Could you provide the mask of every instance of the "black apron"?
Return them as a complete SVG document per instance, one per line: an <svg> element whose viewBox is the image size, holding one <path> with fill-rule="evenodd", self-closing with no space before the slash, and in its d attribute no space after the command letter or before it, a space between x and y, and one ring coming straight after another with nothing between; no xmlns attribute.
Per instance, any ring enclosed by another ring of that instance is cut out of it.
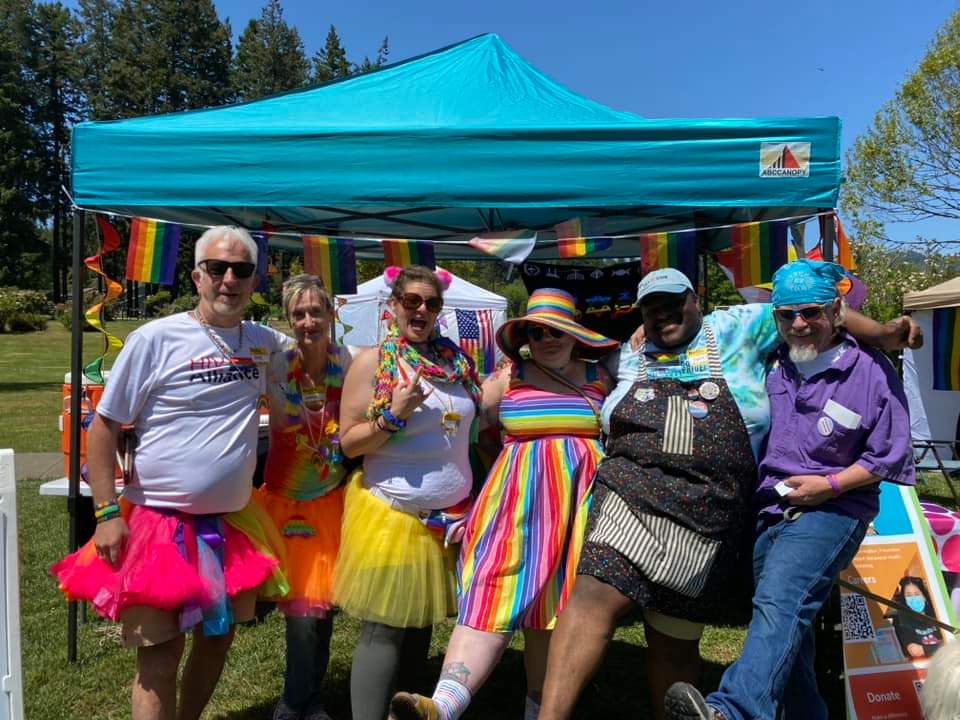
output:
<svg viewBox="0 0 960 720"><path fill-rule="evenodd" d="M579 573L593 576L611 585L643 607L698 623L744 623L750 617L752 524L751 501L756 484L757 467L746 426L722 372L721 361L711 326L704 322L710 379L686 382L648 378L645 358L641 356L639 378L612 412L606 458L598 469Z"/></svg>

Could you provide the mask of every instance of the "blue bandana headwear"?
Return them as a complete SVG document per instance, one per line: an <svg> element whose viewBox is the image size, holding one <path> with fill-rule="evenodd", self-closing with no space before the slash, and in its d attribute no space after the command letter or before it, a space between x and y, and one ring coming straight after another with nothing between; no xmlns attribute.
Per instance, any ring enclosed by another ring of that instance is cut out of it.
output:
<svg viewBox="0 0 960 720"><path fill-rule="evenodd" d="M834 263L805 259L798 259L779 268L773 276L772 303L775 307L809 304L824 304L838 297L837 283L845 277L845 271L841 266Z"/></svg>

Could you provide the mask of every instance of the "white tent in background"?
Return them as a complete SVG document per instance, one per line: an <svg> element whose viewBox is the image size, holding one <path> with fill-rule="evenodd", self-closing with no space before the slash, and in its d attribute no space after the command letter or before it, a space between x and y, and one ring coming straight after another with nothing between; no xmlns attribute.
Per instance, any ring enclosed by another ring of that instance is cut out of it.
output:
<svg viewBox="0 0 960 720"><path fill-rule="evenodd" d="M382 275L359 285L357 294L337 296L339 308L337 313L336 336L340 343L350 346L375 346L385 333L387 326L384 315L391 292ZM507 303L505 298L482 288L452 274L452 282L444 294L444 308L438 320L442 333L457 343L461 341L456 311L489 311L490 330L485 334L489 342L506 319ZM494 347L499 361L499 351Z"/></svg>
<svg viewBox="0 0 960 720"><path fill-rule="evenodd" d="M924 346L917 351L905 350L903 368L904 383L911 414L912 435L914 439L952 440L956 437L958 417L960 413L960 391L933 390L933 309L960 306L960 276L953 279L922 291L905 293L904 298L904 309L911 311L914 319L923 331L925 339Z"/></svg>

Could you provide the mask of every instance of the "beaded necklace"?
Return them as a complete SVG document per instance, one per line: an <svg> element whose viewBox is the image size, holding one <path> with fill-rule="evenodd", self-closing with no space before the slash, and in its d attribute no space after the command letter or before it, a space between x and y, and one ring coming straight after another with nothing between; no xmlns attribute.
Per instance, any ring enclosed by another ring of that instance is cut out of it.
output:
<svg viewBox="0 0 960 720"><path fill-rule="evenodd" d="M423 378L439 382L463 384L474 403L479 406L480 392L479 381L473 366L459 347L446 337L438 336L431 338L428 343L428 354L421 354L399 331L398 326L394 322L380 347L380 359L375 378L375 394L367 412L368 419L375 419L390 405L394 388L398 382L399 370L398 360L403 360L416 373L419 369Z"/></svg>
<svg viewBox="0 0 960 720"><path fill-rule="evenodd" d="M295 348L287 352L288 366L287 381L285 389L287 424L284 432L296 432L296 444L299 449L307 449L313 453L313 461L318 467L321 480L328 477L334 466L342 462L338 419L325 412L329 402L331 408L338 408L343 383L342 348L331 341L328 345L325 375L323 381L323 400L319 411L311 411L304 402L303 380L306 376L300 352ZM315 436L311 414L319 419L320 437ZM306 394L317 396L307 388Z"/></svg>

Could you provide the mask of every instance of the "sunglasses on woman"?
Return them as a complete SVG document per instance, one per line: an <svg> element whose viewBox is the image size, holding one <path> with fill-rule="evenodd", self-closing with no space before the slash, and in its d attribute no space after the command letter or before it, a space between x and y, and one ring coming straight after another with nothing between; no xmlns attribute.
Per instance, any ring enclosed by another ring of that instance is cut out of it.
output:
<svg viewBox="0 0 960 720"><path fill-rule="evenodd" d="M547 327L531 324L526 327L526 335L531 340L539 342L545 337L545 333L549 333L550 337L557 339L561 338L564 334L564 331L551 327Z"/></svg>
<svg viewBox="0 0 960 720"><path fill-rule="evenodd" d="M798 315L806 322L811 322L819 320L824 316L825 310L831 303L825 303L827 304L796 309L786 308L778 308L773 311L778 319L782 321L792 323Z"/></svg>
<svg viewBox="0 0 960 720"><path fill-rule="evenodd" d="M443 307L443 299L438 296L433 296L425 298L418 294L414 293L403 293L397 297L401 305L405 310L414 311L425 305L427 310L432 313L439 313Z"/></svg>
<svg viewBox="0 0 960 720"><path fill-rule="evenodd" d="M235 276L239 279L247 279L254 273L256 266L254 263L241 261L237 262L210 259L200 261L197 266L205 270L212 278L221 278L226 274L228 270L232 270Z"/></svg>

